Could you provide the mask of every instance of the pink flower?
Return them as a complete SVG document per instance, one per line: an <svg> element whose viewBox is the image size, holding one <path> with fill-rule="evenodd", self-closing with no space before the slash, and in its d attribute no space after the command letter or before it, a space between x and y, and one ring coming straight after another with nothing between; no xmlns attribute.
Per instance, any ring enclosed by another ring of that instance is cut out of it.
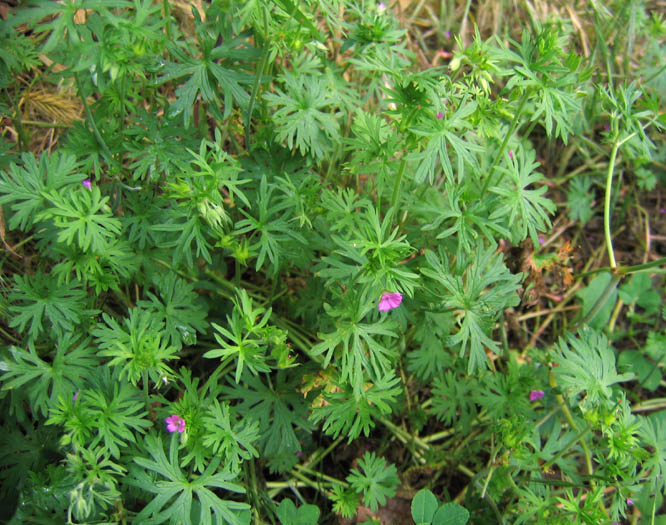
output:
<svg viewBox="0 0 666 525"><path fill-rule="evenodd" d="M82 181L82 185L88 189L89 190L91 190L92 184L91 186L91 181L90 179L86 179Z"/></svg>
<svg viewBox="0 0 666 525"><path fill-rule="evenodd" d="M441 111L437 113L436 118L438 119L442 119L444 116L443 111L442 113Z"/></svg>
<svg viewBox="0 0 666 525"><path fill-rule="evenodd" d="M626 503L630 506L634 504L634 502L632 498L627 498Z"/></svg>
<svg viewBox="0 0 666 525"><path fill-rule="evenodd" d="M544 391L538 390L532 390L529 395L529 400L530 402L534 402L544 397Z"/></svg>
<svg viewBox="0 0 666 525"><path fill-rule="evenodd" d="M378 305L378 309L381 311L387 311L396 308L401 304L402 300L402 295L398 292L394 293L384 293L382 296Z"/></svg>
<svg viewBox="0 0 666 525"><path fill-rule="evenodd" d="M511 160L512 158L513 160L513 157L514 155L512 150L509 150L508 154Z"/></svg>
<svg viewBox="0 0 666 525"><path fill-rule="evenodd" d="M171 433L178 431L179 433L183 433L185 429L185 424L186 424L184 419L177 415L172 415L165 419L167 430Z"/></svg>
<svg viewBox="0 0 666 525"><path fill-rule="evenodd" d="M79 395L79 391L75 392L73 396L72 401L75 402L77 401Z"/></svg>

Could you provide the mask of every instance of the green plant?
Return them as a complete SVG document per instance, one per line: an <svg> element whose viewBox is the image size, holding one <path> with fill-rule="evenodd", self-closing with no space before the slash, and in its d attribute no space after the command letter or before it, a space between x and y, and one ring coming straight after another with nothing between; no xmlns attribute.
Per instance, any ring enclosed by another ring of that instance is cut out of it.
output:
<svg viewBox="0 0 666 525"><path fill-rule="evenodd" d="M583 6L476 5L471 2L377 2L373 0L215 0L184 9L182 2L141 0L28 1L4 11L0 37L0 243L0 408L0 520L49 523L333 523L341 516L375 524L385 512L411 513L415 523L645 523L663 519L665 310L661 190L666 179L664 21L651 4L620 0Z"/></svg>

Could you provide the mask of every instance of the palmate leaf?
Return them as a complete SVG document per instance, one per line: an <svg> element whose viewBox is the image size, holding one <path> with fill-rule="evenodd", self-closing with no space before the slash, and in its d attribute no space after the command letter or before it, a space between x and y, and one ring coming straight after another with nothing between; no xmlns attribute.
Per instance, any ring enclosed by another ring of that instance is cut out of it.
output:
<svg viewBox="0 0 666 525"><path fill-rule="evenodd" d="M209 104L210 110L222 121L231 114L234 102L244 110L249 103L249 95L242 86L252 78L235 66L238 58L242 58L246 61L257 57L258 53L250 47L246 34L235 36L231 35L231 24L224 21L217 29L209 32L201 31L201 55L193 59L176 44L168 45L169 53L178 62L170 62L164 68L164 75L159 78L158 84L187 77L186 83L176 89L177 100L170 106L169 115L173 116L183 113L185 127L188 128L192 122L194 105L198 95ZM224 113L219 112L220 98L224 100ZM218 34L222 40L222 45L217 45ZM225 35L219 35L220 27Z"/></svg>
<svg viewBox="0 0 666 525"><path fill-rule="evenodd" d="M29 324L28 337L33 340L43 333L51 330L53 337L72 332L84 317L95 312L86 309L86 293L82 290L79 281L74 281L64 284L48 278L45 274L38 273L32 276L26 276L14 275L15 286L9 296L10 304L9 308L13 315L9 323L11 327L16 328L23 332Z"/></svg>
<svg viewBox="0 0 666 525"><path fill-rule="evenodd" d="M258 252L257 260L255 267L257 271L262 268L267 258L270 263L269 275L275 276L289 255L294 256L290 246L296 242L300 252L307 245L307 241L288 219L293 210L294 203L286 200L272 197L277 186L267 182L267 177L262 177L257 198L257 211L253 214L241 209L241 213L247 218L237 222L235 233L239 235L251 232L253 242L251 249Z"/></svg>
<svg viewBox="0 0 666 525"><path fill-rule="evenodd" d="M375 302L368 299L367 294L350 289L335 306L324 305L328 315L336 319L336 330L328 333L319 333L318 337L323 340L311 349L312 355L325 354L324 367L328 366L334 356L340 364L340 380L350 383L357 398L362 396L363 386L367 377L376 378L382 377L391 367L397 357L397 349L388 347L382 342L383 337L398 337L394 330L394 322L384 315L379 321L371 323L362 322L367 313L376 306Z"/></svg>
<svg viewBox="0 0 666 525"><path fill-rule="evenodd" d="M165 323L165 330L169 337L171 345L179 349L184 345L190 345L196 343L196 332L204 333L208 325L206 321L206 310L205 305L191 285L172 272L164 276L154 278L154 282L158 291L157 295L150 292L145 292L150 301L141 300L136 304L151 312Z"/></svg>
<svg viewBox="0 0 666 525"><path fill-rule="evenodd" d="M146 417L149 413L145 411L145 401L140 398L137 388L126 382L113 383L112 392L104 392L97 390L88 390L85 394L85 401L88 408L97 425L98 433L89 446L95 446L101 441L105 450L108 450L111 455L116 458L120 458L120 447L125 447L129 443L135 442L137 434L144 434L146 429L152 425Z"/></svg>
<svg viewBox="0 0 666 525"><path fill-rule="evenodd" d="M468 139L472 137L465 137L465 133L472 128L472 122L467 118L476 111L477 105L475 101L462 100L457 110L450 115L445 114L443 118L424 121L420 126L415 127L411 130L415 135L424 137L427 141L423 151L409 156L418 163L414 178L417 183L423 182L426 178L432 183L440 162L449 183L460 183L465 175L465 164L474 168L478 166L475 154L484 150L481 146ZM454 173L450 148L455 152L457 178L454 178Z"/></svg>
<svg viewBox="0 0 666 525"><path fill-rule="evenodd" d="M460 356L464 355L469 348L468 374L487 365L488 359L485 352L486 348L496 353L501 353L500 345L488 336L498 315L507 307L517 304L518 298L516 294L522 274L512 275L503 263L501 254L496 254L492 248L485 249L479 246L469 258L467 265L459 264L462 269L455 274L441 261L441 257L430 251L426 251L426 259L431 268L422 268L422 273L442 285L441 295L443 308L458 311L458 332L451 336L451 342L460 345Z"/></svg>
<svg viewBox="0 0 666 525"><path fill-rule="evenodd" d="M8 224L11 229L19 228L25 231L35 222L38 212L42 210L46 204L45 192L49 190L56 191L68 185L79 183L86 178L84 174L77 174L79 164L74 156L57 152L49 156L46 152L41 155L38 163L33 154L22 154L22 167L15 164L10 165L9 173L0 172L0 204L9 204L13 213L9 217Z"/></svg>
<svg viewBox="0 0 666 525"><path fill-rule="evenodd" d="M215 525L219 524L244 525L250 523L249 505L237 501L220 499L216 492L220 489L242 494L246 492L241 486L230 482L237 476L227 471L217 472L221 461L219 457L212 460L204 472L196 477L191 477L180 469L178 455L178 439L175 433L171 440L168 459L165 453L161 439L151 434L146 439L145 444L151 458L134 458L135 463L143 469L132 468L131 484L156 496L134 519L138 523L178 523L184 525Z"/></svg>
<svg viewBox="0 0 666 525"><path fill-rule="evenodd" d="M642 419L642 424L640 428L640 434L645 444L651 448L651 452L642 466L642 478L650 480L650 483L654 486L653 492L662 493L666 487L666 418L663 417L663 413L658 413Z"/></svg>
<svg viewBox="0 0 666 525"><path fill-rule="evenodd" d="M113 216L107 204L109 197L102 197L98 187L94 185L90 191L82 186L66 193L53 191L45 193L49 207L37 214L36 220L51 220L58 230L58 241L70 245L76 244L83 251L103 252L109 242L117 238L121 230L121 224L119 219Z"/></svg>
<svg viewBox="0 0 666 525"><path fill-rule="evenodd" d="M36 34L48 32L49 36L42 48L42 52L46 53L54 50L66 40L71 44L76 44L80 42L83 35L89 35L88 28L83 24L78 24L75 20L76 12L88 10L95 12L106 12L110 9L132 6L128 0L76 0L60 3L47 0L32 0L23 5L24 9L18 10L18 15L11 19L14 25L28 23ZM39 20L47 19L45 23L36 25Z"/></svg>
<svg viewBox="0 0 666 525"><path fill-rule="evenodd" d="M555 213L556 205L549 199L542 196L548 189L543 185L535 189L528 188L542 181L542 176L534 170L540 165L535 160L535 151L531 149L524 152L519 150L509 160L510 164L509 169L498 165L497 170L505 175L501 180L501 184L491 187L490 191L500 196L500 206L490 215L490 220L494 222L504 219L507 227L512 233L512 243L517 244L526 238L528 233L535 247L539 245L538 235L540 231L545 231L551 224L547 213Z"/></svg>
<svg viewBox="0 0 666 525"><path fill-rule="evenodd" d="M286 141L289 149L298 149L303 156L310 154L317 160L321 160L330 149L332 144L336 142L339 136L339 127L336 118L326 107L334 102L325 80L319 76L307 75L296 75L288 73L282 77L285 84L285 92L276 87L275 93L268 93L263 96L269 105L277 108L273 113L273 119L276 125L277 140Z"/></svg>
<svg viewBox="0 0 666 525"><path fill-rule="evenodd" d="M163 332L164 324L158 317L146 310L137 307L129 310L129 317L124 319L122 325L109 315L103 314L104 323L99 322L93 330L93 334L100 349L99 355L110 357L109 366L117 366L121 368L120 380L126 376L134 386L141 380L149 379L155 384L160 384L164 378L175 375L173 371L166 363L177 358L177 348L168 345L167 338Z"/></svg>
<svg viewBox="0 0 666 525"><path fill-rule="evenodd" d="M363 457L359 460L359 466L361 470L353 469L347 480L356 491L362 494L363 503L367 506L374 512L378 509L379 505L384 505L387 499L394 496L397 488L400 483L400 479L397 474L397 468L393 465L388 465L384 459L376 456L373 452L366 452Z"/></svg>
<svg viewBox="0 0 666 525"><path fill-rule="evenodd" d="M323 422L323 431L335 439L341 435L347 436L349 444L362 433L367 437L375 425L373 417L390 415L394 404L402 393L401 381L390 370L386 375L378 379L374 384L370 383L366 384L361 397L356 396L350 386L340 382L335 381L333 391L322 393L324 403L313 410L310 419L316 423Z"/></svg>
<svg viewBox="0 0 666 525"><path fill-rule="evenodd" d="M245 371L241 385L230 380L230 385L223 388L224 398L237 400L236 410L246 418L255 420L260 422L259 434L261 439L257 446L265 456L276 456L283 453L293 454L301 448L295 430L298 428L309 431L314 427L306 418L308 405L302 394L298 391L301 379L299 375L289 377L285 370L279 370L269 387L262 382L262 376L254 376Z"/></svg>
<svg viewBox="0 0 666 525"><path fill-rule="evenodd" d="M215 399L213 406L209 407L207 415L204 419L207 430L203 440L203 445L211 447L215 454L224 458L224 463L231 472L238 472L243 461L259 456L259 451L252 445L259 440L259 422L244 418L239 423L230 411L228 403L221 404Z"/></svg>
<svg viewBox="0 0 666 525"><path fill-rule="evenodd" d="M572 403L579 406L583 413L600 405L610 407L615 404L612 398L612 386L617 383L634 379L634 373L617 374L615 354L606 336L590 328L586 328L575 335L570 334L565 338L560 338L554 360L559 366L553 369L557 382ZM582 395L582 400L577 398Z"/></svg>
<svg viewBox="0 0 666 525"><path fill-rule="evenodd" d="M1 363L0 369L5 371L0 377L3 390L18 390L27 398L33 413L46 416L49 409L59 397L71 397L75 391L79 389L85 377L97 366L99 362L91 348L89 339L77 340L76 336L68 334L60 339L55 349L55 354L51 361L44 360L31 346L26 351L13 346L9 348L9 355L7 360Z"/></svg>
<svg viewBox="0 0 666 525"><path fill-rule="evenodd" d="M190 268L194 266L194 256L203 258L207 263L212 264L211 252L213 247L209 241L211 229L195 208L182 206L174 208L164 214L165 222L151 226L153 231L166 233L161 240L162 247L171 249L173 254L172 259L174 266L179 264L184 260Z"/></svg>

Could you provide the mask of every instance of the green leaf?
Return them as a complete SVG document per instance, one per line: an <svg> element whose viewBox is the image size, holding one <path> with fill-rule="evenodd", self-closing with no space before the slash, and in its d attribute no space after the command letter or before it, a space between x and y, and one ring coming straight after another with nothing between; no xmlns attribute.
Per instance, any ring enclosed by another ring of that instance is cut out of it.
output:
<svg viewBox="0 0 666 525"><path fill-rule="evenodd" d="M356 491L362 495L363 503L367 506L374 512L381 506L385 505L387 498L393 497L400 482L395 465L388 465L384 459L376 456L373 452L366 452L359 462L360 471L356 469L352 469L351 473L346 479Z"/></svg>
<svg viewBox="0 0 666 525"><path fill-rule="evenodd" d="M469 512L463 507L455 503L446 503L439 508L432 521L432 525L465 525L469 518Z"/></svg>
<svg viewBox="0 0 666 525"><path fill-rule="evenodd" d="M283 453L294 455L301 447L296 431L300 429L310 431L314 426L305 418L308 411L308 405L302 394L299 392L301 377L296 374L292 377L287 376L287 370L279 370L267 387L262 380L266 375L254 376L246 372L243 376L241 385L230 379L230 385L222 388L223 398L237 400L236 409L246 419L259 421L259 434L261 438L257 446L264 456L273 457Z"/></svg>
<svg viewBox="0 0 666 525"><path fill-rule="evenodd" d="M31 227L37 219L38 213L43 210L47 203L46 195L48 191L57 191L66 186L79 183L87 177L77 173L79 166L75 156L55 151L52 156L45 152L41 156L38 164L33 154L23 154L21 158L23 165L19 166L12 163L8 173L0 172L0 204L9 204L13 213L8 220L9 228L14 229L19 228L24 231ZM72 188L72 191L78 191L83 188Z"/></svg>
<svg viewBox="0 0 666 525"><path fill-rule="evenodd" d="M401 382L392 371L377 379L373 384L368 384L359 397L348 385L344 385L334 382L335 387L334 391L322 393L325 403L313 411L310 417L315 422L325 421L323 427L324 432L336 438L340 435L347 435L349 444L362 433L367 437L375 424L373 418L381 415L386 416L392 413L392 409L402 392Z"/></svg>
<svg viewBox="0 0 666 525"><path fill-rule="evenodd" d="M611 274L607 272L603 272L595 276L584 289L575 293L583 301L583 306L581 316L585 317L589 311L593 308L598 300L602 295L611 281ZM618 290L614 289L606 299L603 305L594 318L587 323L592 328L598 330L604 328L607 324L617 299Z"/></svg>
<svg viewBox="0 0 666 525"><path fill-rule="evenodd" d="M600 404L609 407L613 405L612 391L611 387L617 383L634 379L634 373L617 374L615 362L615 353L606 336L588 328L579 332L575 336L570 334L565 338L560 338L554 360L559 366L553 369L558 383L573 405L578 405L584 413L596 407ZM582 399L578 399L578 395L582 395Z"/></svg>
<svg viewBox="0 0 666 525"><path fill-rule="evenodd" d="M662 374L659 367L659 363L655 363L645 358L642 352L635 350L624 350L619 354L618 361L618 368L629 370L636 374L641 387L653 392L658 388L662 379Z"/></svg>
<svg viewBox="0 0 666 525"><path fill-rule="evenodd" d="M475 143L468 132L473 126L468 117L478 108L475 101L461 100L456 110L449 115L448 111L441 120L430 118L423 122L421 126L413 128L412 131L415 135L424 137L428 140L423 151L408 157L419 162L414 176L415 182L420 183L427 178L432 184L437 169L441 166L448 182L452 184L461 183L466 174L465 167L469 167L471 171L478 168L478 162L474 154L483 151L483 147ZM457 177L454 178L454 171L450 149L455 153Z"/></svg>
<svg viewBox="0 0 666 525"><path fill-rule="evenodd" d="M430 524L439 506L439 503L435 495L427 489L421 489L414 497L411 504L411 513L416 525Z"/></svg>
<svg viewBox="0 0 666 525"><path fill-rule="evenodd" d="M522 275L511 275L503 262L501 255L495 253L493 248L485 249L479 245L465 267L461 264L462 269L454 273L447 266L447 262L430 251L426 251L426 259L430 267L421 269L423 274L441 285L437 292L440 299L442 308L459 311L458 332L451 336L451 342L459 345L461 357L469 348L468 374L488 365L485 348L499 354L501 350L497 342L490 338L488 334L491 330L495 320L506 307L516 303L516 292Z"/></svg>
<svg viewBox="0 0 666 525"><path fill-rule="evenodd" d="M36 215L37 220L51 220L58 230L57 240L70 245L75 244L83 251L103 252L107 245L119 235L121 228L120 220L113 216L107 203L108 197L102 197L98 187L94 185L90 191L82 186L66 192L58 192L54 191L46 192L45 196L50 206Z"/></svg>
<svg viewBox="0 0 666 525"><path fill-rule="evenodd" d="M206 310L205 305L189 283L177 277L176 273L170 273L166 275L154 278L154 285L158 291L158 296L150 292L145 293L151 301L138 301L137 305L153 313L155 317L163 321L172 346L180 349L184 344L189 346L196 343L196 332L205 333L208 326L206 319Z"/></svg>
<svg viewBox="0 0 666 525"><path fill-rule="evenodd" d="M525 151L521 148L516 151L512 158L509 158L509 167L498 166L497 171L504 174L500 184L490 188L491 192L500 196L498 208L490 215L491 222L503 218L506 222L506 226L512 231L511 238L515 245L522 241L529 235L534 246L539 246L539 233L547 230L551 225L548 213L555 213L556 205L550 199L543 197L547 190L546 185L541 185L534 189L528 188L542 182L543 177L534 170L541 165L535 161L536 154L533 148Z"/></svg>
<svg viewBox="0 0 666 525"><path fill-rule="evenodd" d="M156 384L161 384L164 378L172 377L174 372L165 362L177 359L177 348L169 346L163 330L164 326L162 321L150 312L138 307L129 310L129 317L124 319L122 325L108 314L103 314L104 323L99 323L93 330L93 334L101 350L98 355L112 357L108 364L112 366L119 366L121 370L120 379L126 377L134 386L141 380L149 380Z"/></svg>
<svg viewBox="0 0 666 525"><path fill-rule="evenodd" d="M139 457L133 459L140 468L133 468L130 483L154 495L154 497L134 519L139 523L150 518L152 523L179 523L185 525L210 525L216 523L235 525L249 525L249 517L240 512L249 509L248 504L230 500L224 500L219 497L220 490L243 494L245 491L241 486L231 482L236 476L226 471L218 471L221 459L215 457L201 475L193 477L182 471L179 465L177 434L173 435L170 444L169 458L165 455L161 439L151 434L146 439L146 448L151 458Z"/></svg>
<svg viewBox="0 0 666 525"><path fill-rule="evenodd" d="M55 349L55 354L49 361L45 360L31 347L26 350L11 346L7 360L3 362L0 368L5 371L0 376L3 386L3 390L12 390L19 391L28 401L33 411L46 416L49 410L59 397L67 398L72 396L75 391L79 389L85 377L98 365L99 361L92 351L89 339L78 340L75 335L67 334L59 340Z"/></svg>
<svg viewBox="0 0 666 525"><path fill-rule="evenodd" d="M304 504L297 508L291 499L286 498L282 500L277 510L277 515L283 525L317 525L320 514L320 510L316 505Z"/></svg>
<svg viewBox="0 0 666 525"><path fill-rule="evenodd" d="M654 285L650 276L646 273L637 273L632 276L629 282L619 287L619 297L627 304L635 303L645 309L647 315L657 313L661 304L661 299L658 291L654 289Z"/></svg>
<svg viewBox="0 0 666 525"><path fill-rule="evenodd" d="M239 472L242 461L260 456L254 445L259 439L259 422L246 417L242 418L241 421L236 421L236 417L231 415L228 402L221 404L214 398L213 405L208 408L208 412L204 419L205 424L207 429L203 439L204 446L210 447L216 456L221 456L231 472Z"/></svg>
<svg viewBox="0 0 666 525"><path fill-rule="evenodd" d="M23 332L29 324L28 336L32 341L45 332L57 337L73 332L75 327L83 322L83 317L96 312L86 309L86 293L82 290L78 281L62 284L42 273L38 273L32 276L23 277L18 274L14 274L15 286L9 296L12 315L9 325ZM48 320L48 324L44 325L44 320Z"/></svg>
<svg viewBox="0 0 666 525"><path fill-rule="evenodd" d="M572 221L579 221L584 225L594 216L594 209L593 204L595 196L592 190L592 182L589 176L586 175L573 178L569 182L569 188L567 193L569 214Z"/></svg>
<svg viewBox="0 0 666 525"><path fill-rule="evenodd" d="M310 154L316 161L322 160L332 147L339 139L339 128L336 115L325 109L333 105L335 101L325 79L320 76L300 75L285 73L281 78L285 86L285 91L275 87L275 93L268 93L264 95L266 102L275 109L271 115L276 126L276 139L281 142L286 140L289 149L293 150L297 148L303 156Z"/></svg>

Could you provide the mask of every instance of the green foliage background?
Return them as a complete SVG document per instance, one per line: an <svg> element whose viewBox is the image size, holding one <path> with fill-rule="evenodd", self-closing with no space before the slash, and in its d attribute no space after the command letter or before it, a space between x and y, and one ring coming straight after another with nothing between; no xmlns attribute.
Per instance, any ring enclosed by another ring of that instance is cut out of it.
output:
<svg viewBox="0 0 666 525"><path fill-rule="evenodd" d="M665 179L666 20L651 4L625 0L576 7L558 3L544 13L494 2L500 17L492 28L470 3L333 0L212 1L197 8L166 0L29 0L10 10L0 30L0 112L4 114L0 163L0 234L2 238L0 384L0 476L3 519L11 523L330 523L366 512L378 517L389 500L400 501L418 523L603 523L662 519L666 451L663 366L666 350L663 235L650 236L665 224L658 212ZM389 312L377 309L383 293L401 293L402 304ZM168 433L164 420L173 414L185 420L185 432Z"/></svg>

